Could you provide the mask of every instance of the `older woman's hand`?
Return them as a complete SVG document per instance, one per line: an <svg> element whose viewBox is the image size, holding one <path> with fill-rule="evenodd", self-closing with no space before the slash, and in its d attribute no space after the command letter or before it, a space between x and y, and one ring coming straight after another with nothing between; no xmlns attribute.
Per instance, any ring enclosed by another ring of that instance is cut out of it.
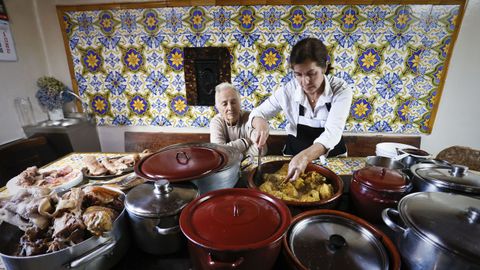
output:
<svg viewBox="0 0 480 270"><path fill-rule="evenodd" d="M269 127L268 122L264 119L260 117L255 117L252 121L252 125L255 130L256 134L255 144L256 144L259 149L262 149L266 142L269 135Z"/></svg>

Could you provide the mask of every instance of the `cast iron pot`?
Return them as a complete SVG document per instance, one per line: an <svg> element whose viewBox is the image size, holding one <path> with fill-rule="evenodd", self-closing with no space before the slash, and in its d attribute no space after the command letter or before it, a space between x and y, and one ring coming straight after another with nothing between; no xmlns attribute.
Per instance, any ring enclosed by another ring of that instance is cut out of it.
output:
<svg viewBox="0 0 480 270"><path fill-rule="evenodd" d="M358 170L353 173L350 188L350 196L357 214L361 217L373 223L381 223L382 220L381 215L383 209L396 207L399 201L412 190L412 185L408 177L399 171L380 167L373 166L371 167L366 167Z"/></svg>
<svg viewBox="0 0 480 270"><path fill-rule="evenodd" d="M159 255L173 253L185 246L186 242L184 237L180 230L178 222L181 210L191 201L198 196L198 191L195 185L188 182L170 185L167 180L159 180L155 182L143 184L134 188L127 194L125 202L125 207L127 211L131 226L134 241L139 248L148 253Z"/></svg>
<svg viewBox="0 0 480 270"><path fill-rule="evenodd" d="M344 185L343 181L337 174L325 167L313 163L309 163L306 168L305 172L312 171L316 171L327 178L328 183L332 184L334 191L334 193L332 197L328 199L311 202L303 202L282 200L290 209L293 214L296 214L310 209L325 208L335 208L338 204L343 193ZM263 183L263 173L273 173L277 171L286 163L290 162L290 160L280 160L278 161L274 161L263 163L261 166L261 176L257 176L257 167L248 173L247 183L249 188L259 190L259 186Z"/></svg>
<svg viewBox="0 0 480 270"><path fill-rule="evenodd" d="M15 226L5 223L0 224L0 257L2 258L7 270L28 270L47 269L51 270L70 269L89 269L98 270L108 269L112 267L120 261L128 249L130 239L128 233L125 215L125 210L124 208L114 222L112 231L101 237L93 236L73 246L51 253L40 255L24 257L7 255L13 253L18 244L23 232ZM120 190L114 190L119 193L123 200L125 196Z"/></svg>
<svg viewBox="0 0 480 270"><path fill-rule="evenodd" d="M410 168L411 173L413 176L413 185L415 191L434 192L440 192L455 193L480 198L480 175L470 172L467 167L460 165L444 165L437 163L418 163Z"/></svg>
<svg viewBox="0 0 480 270"><path fill-rule="evenodd" d="M407 269L436 269L440 270L461 269L480 269L480 200L461 195L439 192L421 192L408 195L401 200L398 206L398 211L391 208L385 209L382 213L383 220L397 235L397 246Z"/></svg>
<svg viewBox="0 0 480 270"><path fill-rule="evenodd" d="M263 270L272 268L277 258L281 248L281 240L291 222L291 216L287 207L283 202L257 190L239 188L212 191L196 199L186 206L180 215L180 226L182 231L187 238L190 256L194 269L228 269Z"/></svg>
<svg viewBox="0 0 480 270"><path fill-rule="evenodd" d="M144 158L136 164L135 169L136 174L145 179L150 180L155 180L166 179L172 183L187 181L192 181L199 189L200 194L218 189L234 187L239 178L242 155L240 151L232 147L211 143L183 143L173 145L166 147L151 155Z"/></svg>
<svg viewBox="0 0 480 270"><path fill-rule="evenodd" d="M400 269L401 263L400 256L397 249L389 238L381 231L362 219L350 214L334 210L323 209L307 211L295 216L289 229L283 239L283 249L287 260L294 269L302 270L313 269L389 269L396 270Z"/></svg>

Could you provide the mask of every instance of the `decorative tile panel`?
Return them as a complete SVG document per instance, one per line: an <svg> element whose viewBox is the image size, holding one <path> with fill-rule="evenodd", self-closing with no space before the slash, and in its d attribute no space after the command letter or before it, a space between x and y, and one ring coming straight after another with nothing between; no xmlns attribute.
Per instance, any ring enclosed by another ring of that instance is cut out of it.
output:
<svg viewBox="0 0 480 270"><path fill-rule="evenodd" d="M70 65L80 95L87 100L100 125L195 127L207 127L216 112L214 107L187 105L184 71L184 47L225 47L229 49L232 75L231 81L241 93L243 110L252 110L283 84L294 78L287 62L293 44L306 37L317 37L325 43L329 50L329 60L333 67L333 74L343 79L354 88L354 98L345 131L363 133L393 133L414 134L430 132L432 112L436 107L448 55L452 46L452 38L458 24L459 5L319 5L209 6L142 8L142 4L136 4L137 8L115 9L100 5L82 11L82 6L60 8L67 53L71 55ZM272 129L284 129L287 123L282 113L270 121Z"/></svg>

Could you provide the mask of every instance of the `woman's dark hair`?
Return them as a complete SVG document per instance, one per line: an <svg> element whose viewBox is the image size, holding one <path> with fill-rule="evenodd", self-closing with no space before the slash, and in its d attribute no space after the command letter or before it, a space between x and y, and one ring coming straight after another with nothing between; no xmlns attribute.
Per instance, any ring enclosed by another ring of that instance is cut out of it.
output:
<svg viewBox="0 0 480 270"><path fill-rule="evenodd" d="M309 60L315 62L317 65L325 70L327 75L331 70L330 64L327 66L328 53L326 46L322 42L322 41L316 38L305 38L294 45L291 52L290 59L290 66L292 67L296 64L301 64Z"/></svg>

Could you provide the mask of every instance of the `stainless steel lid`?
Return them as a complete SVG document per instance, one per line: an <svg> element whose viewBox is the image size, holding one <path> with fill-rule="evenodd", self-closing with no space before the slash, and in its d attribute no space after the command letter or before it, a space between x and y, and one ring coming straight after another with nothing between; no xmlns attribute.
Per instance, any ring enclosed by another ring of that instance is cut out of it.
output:
<svg viewBox="0 0 480 270"><path fill-rule="evenodd" d="M438 187L470 193L480 194L480 175L470 172L467 167L459 165L451 165L451 166L432 164L427 164L421 163L410 167L413 174Z"/></svg>
<svg viewBox="0 0 480 270"><path fill-rule="evenodd" d="M166 180L158 180L153 183L148 183L137 186L128 193L125 200L125 206L128 212L142 217L155 218L174 215L178 214L185 206L199 195L198 189L192 183L185 183L172 185Z"/></svg>
<svg viewBox="0 0 480 270"><path fill-rule="evenodd" d="M289 246L295 257L308 269L389 269L389 259L385 248L379 239L376 238L370 231L354 221L340 216L327 214L310 216L298 222L292 227L288 236Z"/></svg>
<svg viewBox="0 0 480 270"><path fill-rule="evenodd" d="M442 249L447 250L470 260L475 260L480 263L480 200L467 196L455 194L439 192L421 192L408 195L401 200L398 207L401 217L405 225L416 231L421 238Z"/></svg>

